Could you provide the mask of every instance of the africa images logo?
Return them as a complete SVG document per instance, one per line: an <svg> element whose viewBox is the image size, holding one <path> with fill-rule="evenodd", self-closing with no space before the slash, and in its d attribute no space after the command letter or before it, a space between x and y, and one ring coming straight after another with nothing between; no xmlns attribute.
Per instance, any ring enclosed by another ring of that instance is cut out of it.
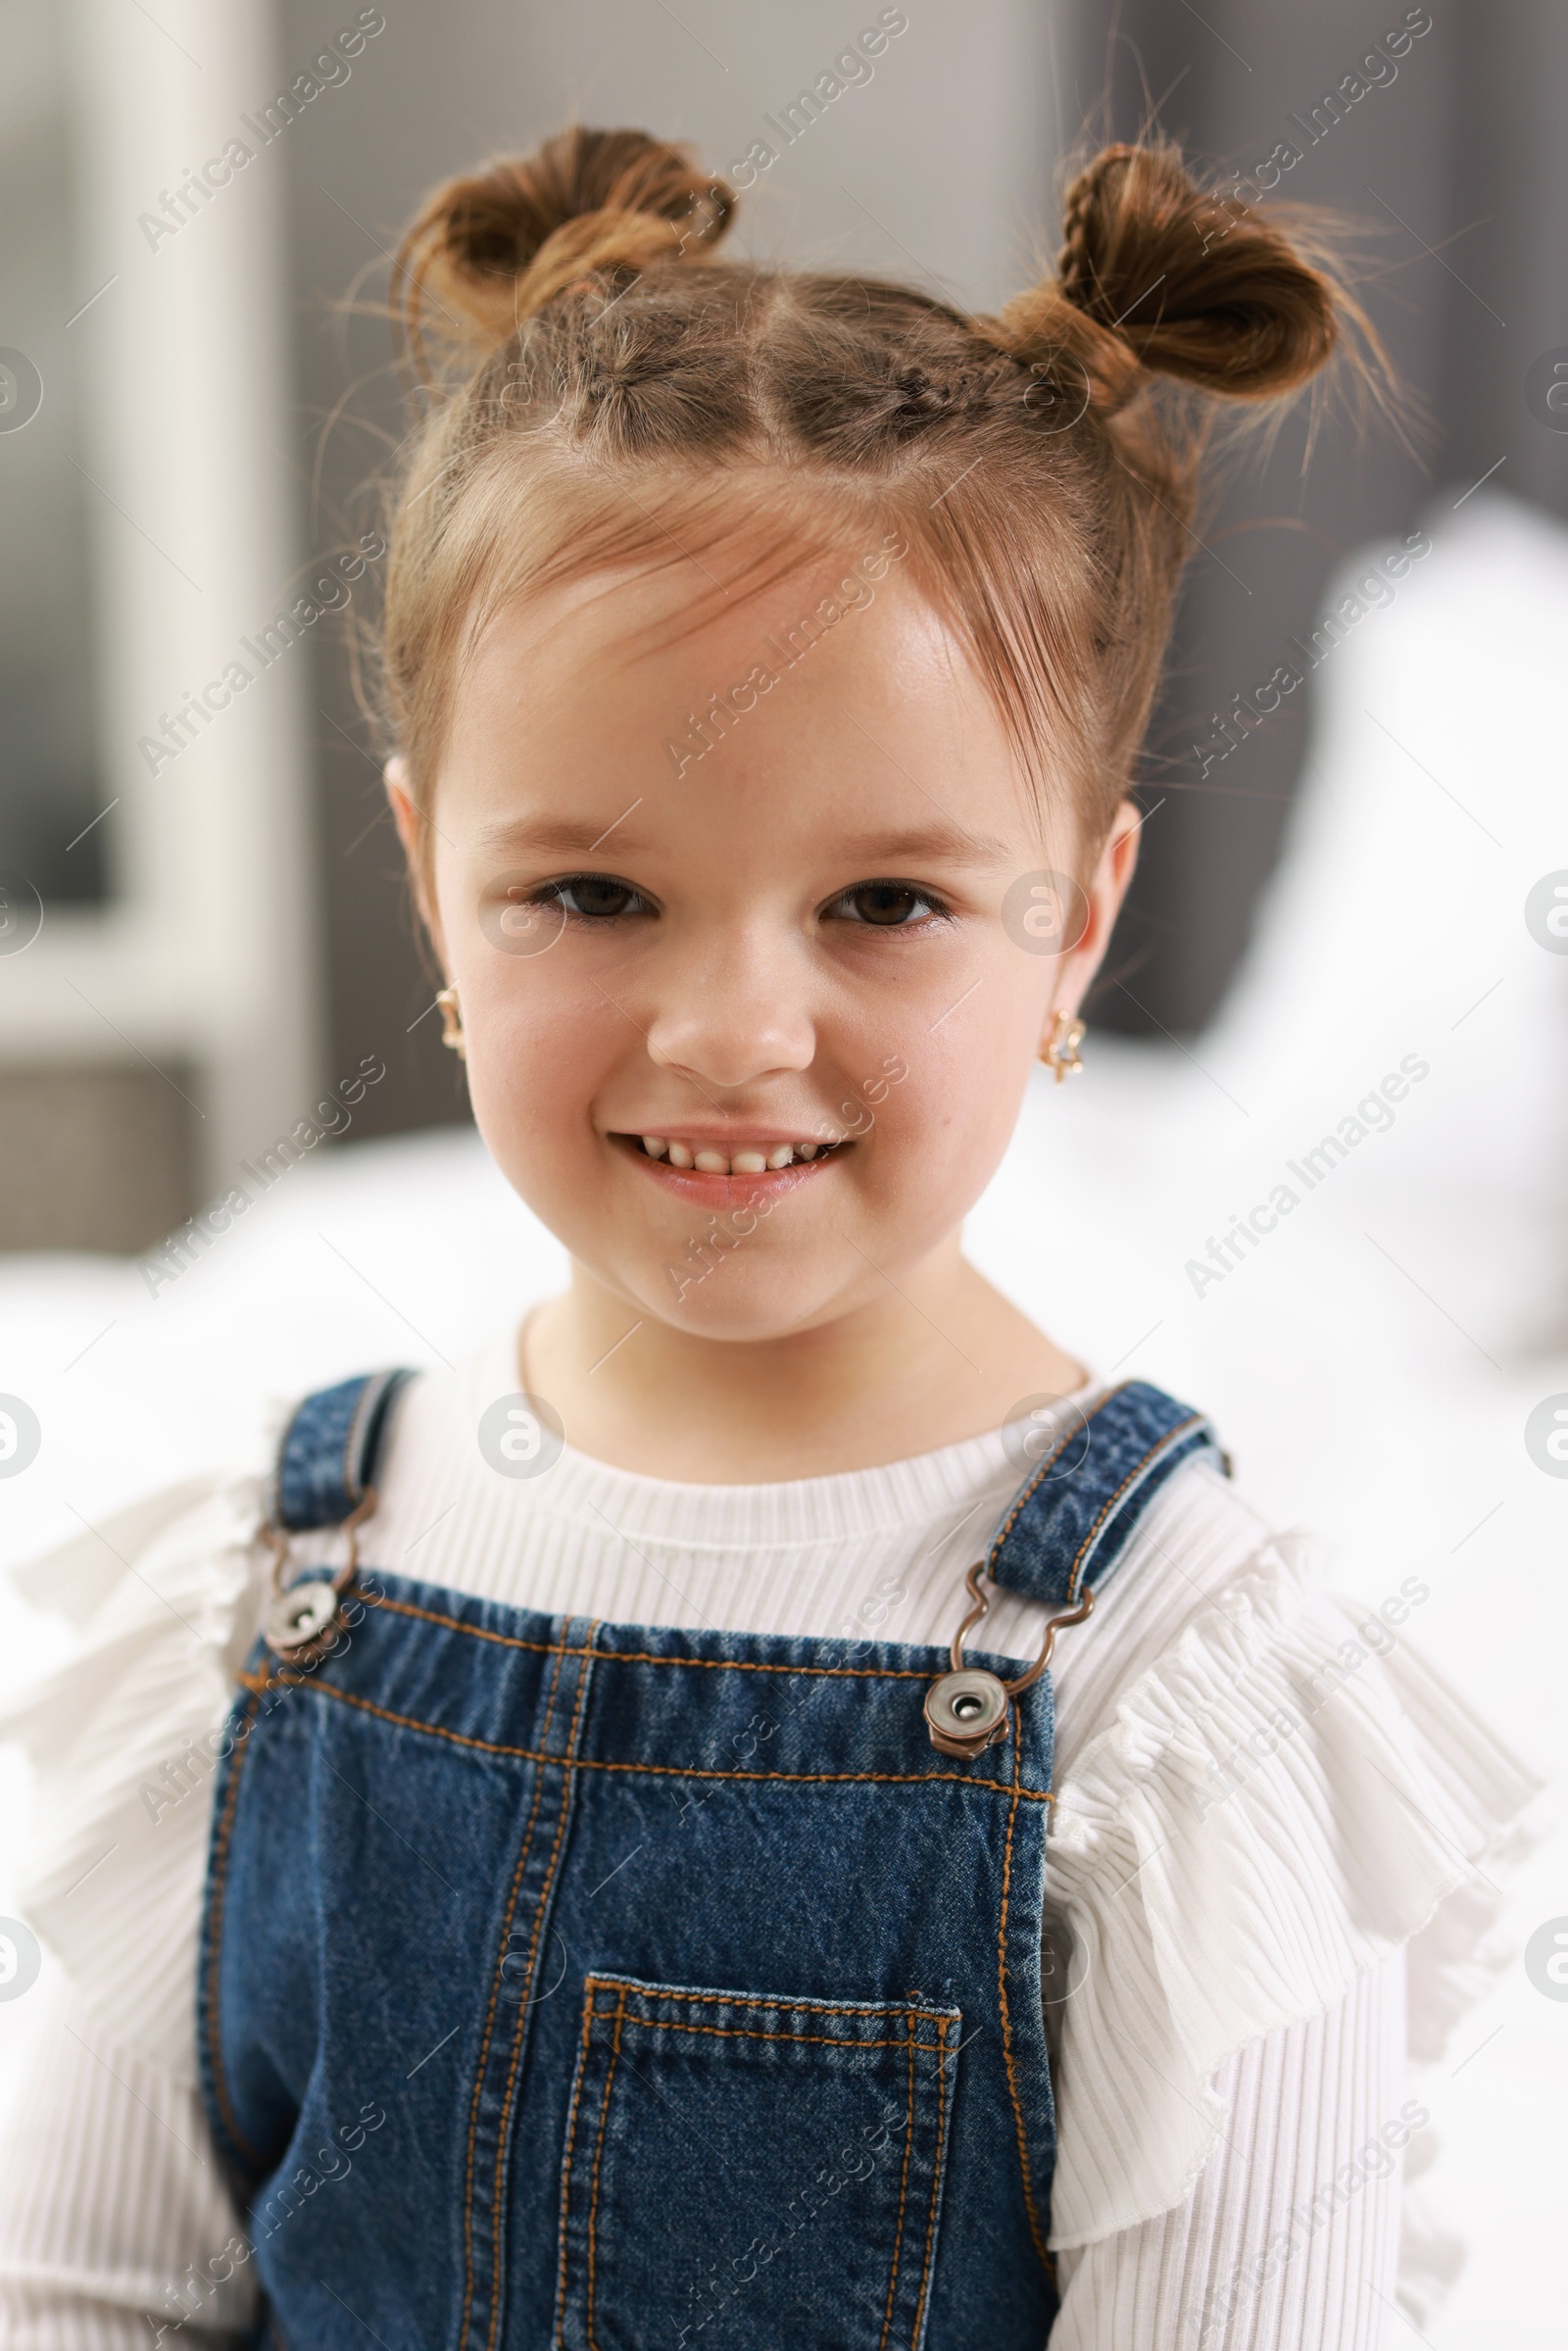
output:
<svg viewBox="0 0 1568 2351"><path fill-rule="evenodd" d="M1546 1997L1559 2001L1568 2001L1568 1917L1558 1917L1546 1921L1537 1928L1527 1942L1524 1959L1526 1973L1533 1986Z"/></svg>
<svg viewBox="0 0 1568 2351"><path fill-rule="evenodd" d="M560 1457L565 1442L564 1423L547 1399L526 1392L516 1392L492 1401L479 1420L477 1434L479 1448L486 1462L502 1476L514 1479L531 1478L547 1473Z"/></svg>
<svg viewBox="0 0 1568 2351"><path fill-rule="evenodd" d="M1249 1249L1253 1249L1370 1135L1388 1131L1396 1122L1395 1104L1402 1102L1430 1073L1431 1063L1417 1053L1403 1054L1396 1071L1391 1071L1315 1145L1284 1163L1292 1182L1280 1178L1265 1200L1258 1201L1244 1215L1233 1216L1228 1232L1207 1238L1205 1258L1190 1257L1183 1266L1196 1295L1201 1301L1207 1291L1240 1267Z"/></svg>

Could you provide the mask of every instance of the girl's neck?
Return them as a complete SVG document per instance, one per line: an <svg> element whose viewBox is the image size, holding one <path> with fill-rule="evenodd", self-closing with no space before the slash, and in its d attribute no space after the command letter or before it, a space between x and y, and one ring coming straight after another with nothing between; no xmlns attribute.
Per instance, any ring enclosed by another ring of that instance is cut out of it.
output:
<svg viewBox="0 0 1568 2351"><path fill-rule="evenodd" d="M817 1327L762 1342L727 1341L681 1331L638 1311L577 1265L570 1290L535 1310L518 1335L518 1385L553 1404L576 1449L628 1471L679 1482L717 1484L766 1483L855 1471L928 1451L997 1428L1021 1403L1075 1391L1088 1376L961 1257L956 1245L918 1267L899 1290Z"/></svg>

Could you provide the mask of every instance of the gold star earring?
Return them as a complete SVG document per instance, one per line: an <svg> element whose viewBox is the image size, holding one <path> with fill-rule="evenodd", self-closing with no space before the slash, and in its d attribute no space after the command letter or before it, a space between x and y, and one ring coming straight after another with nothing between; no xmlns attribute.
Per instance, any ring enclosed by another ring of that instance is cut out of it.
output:
<svg viewBox="0 0 1568 2351"><path fill-rule="evenodd" d="M1085 1032L1085 1022L1059 1009L1054 1013L1051 1033L1039 1054L1039 1058L1054 1071L1055 1082L1059 1084L1066 1078L1082 1074L1084 1066L1079 1051Z"/></svg>
<svg viewBox="0 0 1568 2351"><path fill-rule="evenodd" d="M441 1011L443 1026L442 1043L466 1060L466 1039L462 1024L461 1011L457 989L451 985L438 992L435 1001Z"/></svg>

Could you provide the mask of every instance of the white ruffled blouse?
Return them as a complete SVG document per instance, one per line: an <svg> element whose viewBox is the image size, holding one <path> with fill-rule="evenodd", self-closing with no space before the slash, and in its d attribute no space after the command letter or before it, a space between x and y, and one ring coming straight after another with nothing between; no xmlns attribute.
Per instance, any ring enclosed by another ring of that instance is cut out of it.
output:
<svg viewBox="0 0 1568 2351"><path fill-rule="evenodd" d="M1411 1576L1370 1613L1324 1591L1304 1538L1274 1536L1211 1466L1186 1465L1153 1500L1088 1625L1061 1636L1054 1670L1057 1721L1048 1961L1060 2131L1051 2223L1063 2297L1052 2351L1375 2350L1398 2331L1396 2299L1419 2320L1432 2307L1452 2253L1400 2218L1401 2175L1431 2153L1407 2064L1432 2059L1482 1982L1476 1954L1491 1917L1482 1870L1538 1786L1409 1643L1427 1588ZM255 1547L260 1477L159 1494L19 1576L25 1597L75 1620L79 1649L0 1722L31 1757L36 1803L23 1912L62 1966L53 2027L39 2036L0 2163L0 2337L11 2351L124 2351L183 2313L183 2339L216 2342L249 2321L248 2268L193 2302L179 2284L244 2227L223 2187L197 2095L193 1989L213 1776L210 1740L260 1619L271 1560ZM545 1479L503 1481L486 1468L471 1434L483 1405L514 1385L508 1340L457 1373L421 1376L401 1398L368 1557L383 1568L510 1604L624 1622L946 1643L963 1610L962 1571L984 1550L1018 1479L999 1432L872 1470L772 1485L702 1487L634 1476L567 1449ZM1003 1594L985 1628L986 1646L1026 1659L1038 1649L1039 1608Z"/></svg>

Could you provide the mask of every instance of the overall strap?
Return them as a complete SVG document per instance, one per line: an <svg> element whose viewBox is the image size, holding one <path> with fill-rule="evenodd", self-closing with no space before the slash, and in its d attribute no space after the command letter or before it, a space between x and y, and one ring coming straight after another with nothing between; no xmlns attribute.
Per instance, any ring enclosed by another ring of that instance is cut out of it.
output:
<svg viewBox="0 0 1568 2351"><path fill-rule="evenodd" d="M280 1443L273 1485L273 1524L289 1533L340 1524L354 1513L372 1487L394 1397L414 1372L396 1368L357 1377L307 1396L296 1408Z"/></svg>
<svg viewBox="0 0 1568 2351"><path fill-rule="evenodd" d="M1054 1606L1072 1607L1112 1571L1150 1501L1182 1462L1199 1452L1210 1454L1229 1475L1230 1465L1207 1419L1150 1384L1132 1381L1109 1391L1051 1443L1051 1449L1013 1500L985 1563L988 1576L1001 1586Z"/></svg>

